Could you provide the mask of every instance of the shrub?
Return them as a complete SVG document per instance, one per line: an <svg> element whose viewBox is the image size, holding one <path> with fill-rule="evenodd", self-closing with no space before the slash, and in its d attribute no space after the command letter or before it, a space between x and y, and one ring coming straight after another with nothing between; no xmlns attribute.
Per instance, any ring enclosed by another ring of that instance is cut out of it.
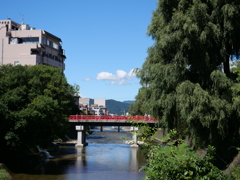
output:
<svg viewBox="0 0 240 180"><path fill-rule="evenodd" d="M11 177L9 173L4 169L0 169L0 180L11 180Z"/></svg>
<svg viewBox="0 0 240 180"><path fill-rule="evenodd" d="M194 151L185 144L181 144L177 146L171 145L165 147L159 146L153 146L149 153L148 152L149 163L141 169L144 169L146 173L146 179L151 180L155 180L157 179L162 180L185 180L189 179L194 180L224 180L228 179L228 177L224 175L220 170L211 163L213 159L214 151L215 153L215 148L211 146L208 147L208 152L206 156L202 158L196 155Z"/></svg>

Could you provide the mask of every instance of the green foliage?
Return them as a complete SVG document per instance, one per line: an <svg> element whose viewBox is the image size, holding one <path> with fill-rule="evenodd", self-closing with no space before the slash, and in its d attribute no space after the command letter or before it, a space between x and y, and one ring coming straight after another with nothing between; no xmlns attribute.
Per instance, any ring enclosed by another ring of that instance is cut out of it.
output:
<svg viewBox="0 0 240 180"><path fill-rule="evenodd" d="M17 66L5 65L0 67L0 114L1 118L0 123L0 141L8 144L12 148L16 148L24 145L33 146L37 145L44 146L50 140L56 136L63 136L68 129L68 116L71 112L74 106L75 99L74 96L76 93L77 89L67 83L67 81L63 74L61 69L44 65L30 66Z"/></svg>
<svg viewBox="0 0 240 180"><path fill-rule="evenodd" d="M153 146L150 151L148 156L149 160L148 164L142 168L146 173L146 179L151 180L161 179L166 180L184 180L188 179L195 180L201 180L208 179L221 180L228 179L228 177L223 175L221 171L218 169L211 163L213 159L215 149L211 146L208 147L208 151L207 155L202 158L196 155L194 151L193 151L185 144L181 144L178 146L172 146L174 145L164 147L160 146Z"/></svg>
<svg viewBox="0 0 240 180"><path fill-rule="evenodd" d="M130 104L130 108L129 113L132 115L143 115L147 113L147 114L151 114L151 112L149 112L149 108L147 106L143 106L147 94L145 93L147 93L146 88L142 87L141 89L140 87L138 94L135 98L136 98L136 101L134 103Z"/></svg>
<svg viewBox="0 0 240 180"><path fill-rule="evenodd" d="M156 134L157 130L157 125L153 126L155 127L151 127L146 123L140 123L133 121L132 122L131 121L132 125L133 126L138 128L138 130L136 131L138 139L139 140L145 143L145 145L153 144L154 135ZM134 131L133 133L135 133Z"/></svg>
<svg viewBox="0 0 240 180"><path fill-rule="evenodd" d="M232 179L239 180L240 178L240 166L236 166L231 173L231 175Z"/></svg>
<svg viewBox="0 0 240 180"><path fill-rule="evenodd" d="M161 127L165 127L169 129L174 129L178 132L180 137L188 135L193 139L193 145L196 147L203 147L210 144L217 148L218 155L228 161L231 159L225 151L229 147L239 144L240 110L239 105L240 101L238 88L239 84L238 79L230 70L229 59L233 57L239 58L240 46L240 38L239 34L240 30L240 15L239 11L240 1L231 0L227 1L217 0L210 0L206 1L192 0L187 1L183 0L160 0L153 14L150 26L148 28L148 35L152 37L155 42L153 46L148 49L148 56L141 69L136 70L142 86L131 109L135 113L147 113L159 117Z"/></svg>
<svg viewBox="0 0 240 180"><path fill-rule="evenodd" d="M232 72L236 75L236 77L235 81L232 87L232 91L233 90L235 94L234 95L234 99L237 99L240 95L240 62L238 61L236 61L231 64L232 66L232 70L231 68Z"/></svg>
<svg viewBox="0 0 240 180"><path fill-rule="evenodd" d="M11 180L12 179L9 173L4 169L0 169L0 180Z"/></svg>
<svg viewBox="0 0 240 180"><path fill-rule="evenodd" d="M176 130L170 130L169 133L169 137L171 140L175 140L178 139L179 134L178 133Z"/></svg>

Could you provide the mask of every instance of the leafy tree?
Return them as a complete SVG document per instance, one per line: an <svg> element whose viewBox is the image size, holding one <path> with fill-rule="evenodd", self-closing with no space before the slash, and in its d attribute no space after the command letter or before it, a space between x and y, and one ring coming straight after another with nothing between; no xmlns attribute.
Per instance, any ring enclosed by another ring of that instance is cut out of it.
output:
<svg viewBox="0 0 240 180"><path fill-rule="evenodd" d="M0 138L1 146L7 145L14 150L24 146L33 147L37 145L44 146L54 137L59 137L64 136L68 129L68 116L74 106L76 90L73 86L69 85L61 69L44 65L30 66L17 66L5 65L0 67L0 118Z"/></svg>
<svg viewBox="0 0 240 180"><path fill-rule="evenodd" d="M148 35L152 37L155 41L154 45L148 49L148 56L141 69L138 70L138 76L144 89L144 93L139 93L137 97L141 94L141 98L136 101L144 100L142 106L148 108L151 115L160 117L161 126L171 129L176 129L180 135L189 135L193 140L195 146L204 146L209 143L217 147L217 153L222 147L222 154L226 148L239 143L239 100L233 98L235 93L231 87L235 79L230 70L229 59L233 57L239 58L240 46L240 27L239 14L240 1L232 0L191 0L187 1L183 0L159 0L157 8L153 13L152 21L148 29Z"/></svg>
<svg viewBox="0 0 240 180"><path fill-rule="evenodd" d="M234 93L234 98L238 98L240 95L240 61L236 61L231 64L232 68L231 70L236 76L236 78L232 87L232 91L233 90L235 94Z"/></svg>
<svg viewBox="0 0 240 180"><path fill-rule="evenodd" d="M136 102L135 102L131 104L130 103L130 108L129 113L132 115L145 115L146 113L148 114L152 114L148 111L150 110L148 109L143 106L143 102L145 101L145 92L146 92L144 87L143 87L139 89L139 93L138 94L135 98L136 98Z"/></svg>

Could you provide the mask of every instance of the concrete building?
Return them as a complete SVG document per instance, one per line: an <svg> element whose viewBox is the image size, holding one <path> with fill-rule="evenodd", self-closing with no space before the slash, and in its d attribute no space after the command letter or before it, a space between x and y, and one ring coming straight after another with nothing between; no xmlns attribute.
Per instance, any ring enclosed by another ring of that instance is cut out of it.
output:
<svg viewBox="0 0 240 180"><path fill-rule="evenodd" d="M35 28L31 27L27 24L19 24L15 22L10 19L6 20L0 20L0 65L4 64L23 65L33 65L42 64L49 65L61 68L65 71L65 64L64 62L66 58L64 51L62 48L61 42L62 42L60 38L44 30L36 30Z"/></svg>
<svg viewBox="0 0 240 180"><path fill-rule="evenodd" d="M79 105L81 110L83 110L86 114L97 115L108 115L108 112L106 106L106 100L104 99L94 99L94 104L90 104L90 99L88 98L80 98L79 101Z"/></svg>
<svg viewBox="0 0 240 180"><path fill-rule="evenodd" d="M95 104L91 105L91 109L95 111L95 115L108 115L107 109L106 106L106 100L104 99L94 99L94 103Z"/></svg>
<svg viewBox="0 0 240 180"><path fill-rule="evenodd" d="M79 98L79 104L85 106L89 106L90 104L90 98Z"/></svg>
<svg viewBox="0 0 240 180"><path fill-rule="evenodd" d="M81 109L84 113L88 115L89 113L89 109L90 99L88 98L79 98L79 103L80 111Z"/></svg>
<svg viewBox="0 0 240 180"><path fill-rule="evenodd" d="M106 105L106 100L102 98L97 98L99 99L94 99L94 104L98 104L96 105L101 106L105 107Z"/></svg>

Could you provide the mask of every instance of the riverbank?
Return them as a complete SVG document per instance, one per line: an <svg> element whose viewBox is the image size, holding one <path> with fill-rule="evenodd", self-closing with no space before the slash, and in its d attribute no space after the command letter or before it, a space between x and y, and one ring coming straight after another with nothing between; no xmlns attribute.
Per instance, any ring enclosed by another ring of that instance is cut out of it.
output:
<svg viewBox="0 0 240 180"><path fill-rule="evenodd" d="M10 175L10 173L9 173L7 168L4 164L0 163L0 180L11 180L12 179Z"/></svg>

